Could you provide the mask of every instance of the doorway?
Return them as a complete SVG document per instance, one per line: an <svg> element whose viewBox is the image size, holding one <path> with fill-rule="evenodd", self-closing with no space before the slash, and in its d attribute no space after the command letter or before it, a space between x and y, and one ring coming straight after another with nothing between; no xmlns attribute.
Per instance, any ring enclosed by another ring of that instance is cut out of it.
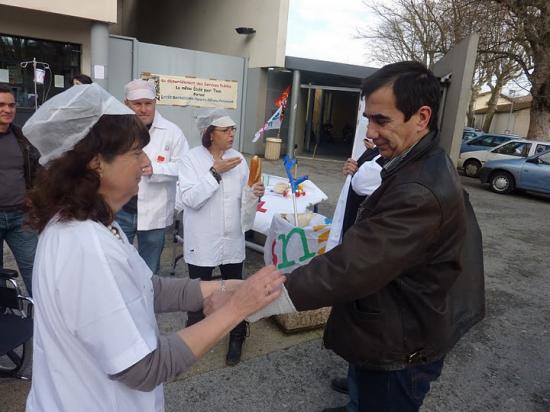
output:
<svg viewBox="0 0 550 412"><path fill-rule="evenodd" d="M360 93L360 89L341 87L302 85L301 87L304 92L304 98L306 106L303 139L300 154L306 157L332 159L339 160L348 158L352 150L355 133Z"/></svg>

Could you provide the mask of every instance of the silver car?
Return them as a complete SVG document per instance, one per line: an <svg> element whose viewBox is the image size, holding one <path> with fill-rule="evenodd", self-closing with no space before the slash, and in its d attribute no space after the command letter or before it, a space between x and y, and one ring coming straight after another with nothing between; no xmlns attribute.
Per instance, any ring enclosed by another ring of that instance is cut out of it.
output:
<svg viewBox="0 0 550 412"><path fill-rule="evenodd" d="M550 151L549 151L524 159L508 159L487 161L481 169L480 174L481 183L485 184L489 184L491 190L496 193L505 194L510 193L517 189L542 193L550 194Z"/></svg>

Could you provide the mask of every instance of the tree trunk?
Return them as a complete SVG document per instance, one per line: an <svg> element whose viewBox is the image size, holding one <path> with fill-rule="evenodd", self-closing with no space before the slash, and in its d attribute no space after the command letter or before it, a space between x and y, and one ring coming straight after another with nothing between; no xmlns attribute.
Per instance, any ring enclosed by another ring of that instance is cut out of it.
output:
<svg viewBox="0 0 550 412"><path fill-rule="evenodd" d="M532 84L531 90L532 102L530 112L530 123L527 138L532 139L550 141L550 51L543 50L539 55L535 54L535 68L530 79Z"/></svg>
<svg viewBox="0 0 550 412"><path fill-rule="evenodd" d="M470 127L475 127L474 103L478 96L479 88L473 86L470 99L467 112L467 126Z"/></svg>
<svg viewBox="0 0 550 412"><path fill-rule="evenodd" d="M483 122L482 130L485 132L489 132L493 117L496 111L498 100L500 96L500 93L502 89L502 85L499 79L497 79L497 83L495 85L492 89L492 93L490 98L488 102L488 109Z"/></svg>

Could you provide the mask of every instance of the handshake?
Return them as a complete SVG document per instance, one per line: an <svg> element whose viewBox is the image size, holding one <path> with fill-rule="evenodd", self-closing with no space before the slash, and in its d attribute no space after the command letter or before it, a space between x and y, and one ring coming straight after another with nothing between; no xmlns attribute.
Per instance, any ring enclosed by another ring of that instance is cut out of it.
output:
<svg viewBox="0 0 550 412"><path fill-rule="evenodd" d="M271 265L263 268L245 280L238 280L232 279L219 282L219 287L204 298L203 307L204 314L208 316L220 309L233 311L240 317L250 322L254 322L265 317L285 313L295 312L296 310L289 297L284 285L286 277L276 270L275 266Z"/></svg>

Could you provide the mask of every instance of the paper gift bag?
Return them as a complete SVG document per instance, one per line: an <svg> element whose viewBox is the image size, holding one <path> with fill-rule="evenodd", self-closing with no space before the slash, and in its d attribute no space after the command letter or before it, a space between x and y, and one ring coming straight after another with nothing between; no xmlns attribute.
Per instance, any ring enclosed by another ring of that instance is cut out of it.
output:
<svg viewBox="0 0 550 412"><path fill-rule="evenodd" d="M325 252L326 245L330 231L330 219L318 214L309 212L298 214L298 226L294 224L294 214L288 214L274 215L264 248L264 260L266 264L274 264L282 273L288 273L296 268L309 262L312 258ZM321 308L321 309L274 316L275 321L284 331L289 333L323 326L326 322L331 308Z"/></svg>

